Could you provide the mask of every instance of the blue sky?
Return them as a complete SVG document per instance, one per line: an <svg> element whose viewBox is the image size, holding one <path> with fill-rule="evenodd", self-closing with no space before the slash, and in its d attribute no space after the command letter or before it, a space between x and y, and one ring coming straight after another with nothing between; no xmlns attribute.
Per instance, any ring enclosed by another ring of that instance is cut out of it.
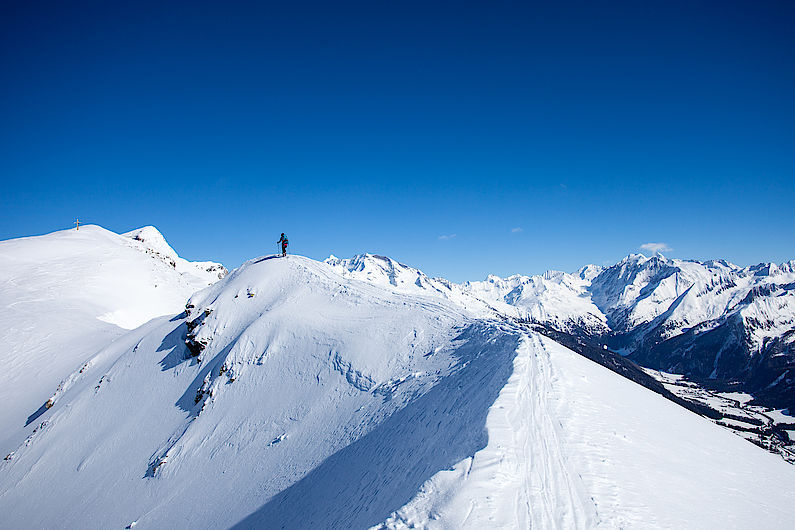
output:
<svg viewBox="0 0 795 530"><path fill-rule="evenodd" d="M144 2L6 3L0 21L0 179L0 240L69 228L76 217L119 232L150 224L157 226L180 254L190 259L214 259L230 266L274 250L280 231L291 237L291 251L317 258L366 252L386 254L436 275L458 281L550 269L573 270L587 263L611 263L649 243L666 243L669 256L694 259L725 258L740 264L795 259L795 38L795 4L788 2L563 2L547 3L319 2Z"/></svg>

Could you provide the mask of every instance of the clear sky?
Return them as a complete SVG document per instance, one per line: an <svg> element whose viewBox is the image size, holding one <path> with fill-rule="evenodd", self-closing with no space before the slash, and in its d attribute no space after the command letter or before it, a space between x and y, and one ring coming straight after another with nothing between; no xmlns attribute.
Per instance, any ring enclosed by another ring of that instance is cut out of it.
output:
<svg viewBox="0 0 795 530"><path fill-rule="evenodd" d="M649 243L666 244L669 256L694 259L725 258L740 264L795 259L795 2L643 2L387 2L372 0L361 2L4 2L0 14L0 240L70 228L75 218L119 232L150 224L157 226L180 254L189 259L213 259L232 267L249 258L273 251L281 231L290 236L292 252L319 258L378 252L454 281L555 269L571 271L584 264L613 262Z"/></svg>

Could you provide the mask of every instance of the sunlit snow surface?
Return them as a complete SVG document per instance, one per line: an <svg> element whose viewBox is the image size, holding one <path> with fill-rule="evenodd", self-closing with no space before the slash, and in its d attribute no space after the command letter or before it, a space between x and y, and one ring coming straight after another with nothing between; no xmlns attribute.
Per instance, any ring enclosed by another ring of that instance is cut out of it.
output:
<svg viewBox="0 0 795 530"><path fill-rule="evenodd" d="M0 400L0 451L10 451L28 435L33 427L22 429L25 424L55 391L60 382L108 343L155 317L179 312L191 294L217 280L226 271L220 265L211 263L191 263L178 257L154 228L148 227L130 234L147 233L147 242L116 234L97 226L87 225L78 229L0 242ZM157 252L148 245L149 240L157 242Z"/></svg>
<svg viewBox="0 0 795 530"><path fill-rule="evenodd" d="M0 467L0 524L10 528L122 528L136 521L136 528L348 528L387 527L476 528L667 527L671 528L790 527L795 521L795 467L756 446L544 338L502 321L483 318L491 310L481 302L463 309L460 300L344 278L329 265L296 256L256 259L191 298L189 315L159 318L115 340L72 377L54 406L37 420L38 428ZM183 345L190 324L193 344L207 344L196 358Z"/></svg>

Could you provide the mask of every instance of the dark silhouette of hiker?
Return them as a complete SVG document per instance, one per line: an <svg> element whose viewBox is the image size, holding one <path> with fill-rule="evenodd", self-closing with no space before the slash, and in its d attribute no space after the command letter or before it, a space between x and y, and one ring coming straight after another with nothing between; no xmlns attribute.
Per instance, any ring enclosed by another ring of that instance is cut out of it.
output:
<svg viewBox="0 0 795 530"><path fill-rule="evenodd" d="M286 255L288 243L288 238L286 237L284 233L282 233L280 239L277 243L281 245L282 255L284 258Z"/></svg>

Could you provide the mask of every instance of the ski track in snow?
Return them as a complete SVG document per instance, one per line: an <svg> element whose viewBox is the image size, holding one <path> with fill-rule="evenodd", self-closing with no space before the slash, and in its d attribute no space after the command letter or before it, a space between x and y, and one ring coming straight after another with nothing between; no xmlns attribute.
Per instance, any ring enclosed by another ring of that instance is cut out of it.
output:
<svg viewBox="0 0 795 530"><path fill-rule="evenodd" d="M529 464L529 470L519 470L519 476L523 477L526 500L522 508L529 512L531 527L583 528L592 526L596 518L595 508L585 492L584 484L574 470L564 451L562 441L564 436L557 414L549 405L557 377L547 351L536 334L528 339L533 346L525 344L516 362L517 388L514 406L505 409L513 418L507 424L515 444L523 450L517 456L517 461ZM517 505L517 522L521 522L519 509ZM565 396L560 396L557 401L565 401Z"/></svg>
<svg viewBox="0 0 795 530"><path fill-rule="evenodd" d="M706 419L689 412L540 335L529 334L517 351L512 374L488 413L488 445L450 470L441 471L425 483L411 500L374 529L427 528L431 529L478 528L790 528L795 520L795 470L778 457L748 443Z"/></svg>
<svg viewBox="0 0 795 530"><path fill-rule="evenodd" d="M416 497L374 529L427 528L591 528L597 519L595 507L588 495L580 477L573 469L562 449L561 438L563 434L554 409L553 388L557 379L548 354L537 335L524 335L514 357L512 374L489 411L487 421L488 445L450 471L442 471L424 484Z"/></svg>

